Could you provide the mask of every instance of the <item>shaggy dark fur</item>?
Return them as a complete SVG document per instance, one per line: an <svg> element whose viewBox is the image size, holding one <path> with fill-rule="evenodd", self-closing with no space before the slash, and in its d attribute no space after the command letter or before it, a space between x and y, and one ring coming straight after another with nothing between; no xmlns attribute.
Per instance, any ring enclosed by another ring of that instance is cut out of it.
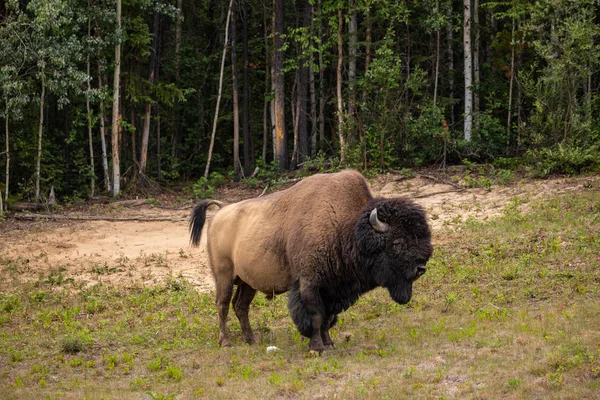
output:
<svg viewBox="0 0 600 400"><path fill-rule="evenodd" d="M359 220L354 225L350 224L340 231L327 263L315 268L315 286L322 299L323 307L321 313L325 316L322 329L329 329L324 321L333 316L337 321L337 315L355 303L361 295L379 286L386 287L394 300L400 303L408 303L412 295L412 282L416 277L413 268L398 268L398 266L410 267L416 263L424 265L432 254L431 236L423 208L404 197L395 199L374 199L363 211ZM302 336L311 337L313 333L312 322L314 315L304 307L299 288L299 282L295 282L289 294L288 307L292 318ZM390 232L383 234L375 232L369 222L369 216L374 207L378 209L380 219L391 226ZM408 244L417 237L417 245L411 248ZM402 251L395 251L394 247L403 247Z"/></svg>

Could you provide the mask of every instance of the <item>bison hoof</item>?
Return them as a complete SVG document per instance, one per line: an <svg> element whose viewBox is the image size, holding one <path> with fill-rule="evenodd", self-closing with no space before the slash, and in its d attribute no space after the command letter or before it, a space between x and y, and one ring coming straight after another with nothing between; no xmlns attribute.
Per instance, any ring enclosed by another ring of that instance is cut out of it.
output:
<svg viewBox="0 0 600 400"><path fill-rule="evenodd" d="M309 354L310 357L319 357L322 353L323 350L317 351L319 350L314 350L310 349L308 354Z"/></svg>
<svg viewBox="0 0 600 400"><path fill-rule="evenodd" d="M227 339L220 339L219 342L220 346L223 347L232 347L232 346L231 342Z"/></svg>

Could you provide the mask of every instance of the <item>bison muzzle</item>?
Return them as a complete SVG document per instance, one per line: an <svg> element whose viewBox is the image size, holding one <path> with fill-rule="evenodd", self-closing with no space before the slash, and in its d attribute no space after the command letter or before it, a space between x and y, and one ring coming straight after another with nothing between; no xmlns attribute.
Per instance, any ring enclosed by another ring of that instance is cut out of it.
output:
<svg viewBox="0 0 600 400"><path fill-rule="evenodd" d="M309 349L320 352L333 344L328 331L337 322L337 315L352 305L363 294L377 287L385 287L394 301L404 305L411 300L413 282L425 273L427 262L432 254L431 235L424 209L407 198L374 198L364 177L356 171L347 170L339 173L314 175L305 179L288 189L265 196L227 205L215 200L202 200L194 210L190 221L191 241L194 246L198 245L206 218L207 208L213 204L222 207L208 223L207 244L209 259L216 286L216 302L218 310L220 330L219 343L223 346L231 346L226 325L226 321L232 297L234 310L239 320L245 341L251 344L256 341L248 319L249 306L258 290L270 297L289 291L288 307L292 318L300 333L310 339ZM234 285L238 288L233 296Z"/></svg>

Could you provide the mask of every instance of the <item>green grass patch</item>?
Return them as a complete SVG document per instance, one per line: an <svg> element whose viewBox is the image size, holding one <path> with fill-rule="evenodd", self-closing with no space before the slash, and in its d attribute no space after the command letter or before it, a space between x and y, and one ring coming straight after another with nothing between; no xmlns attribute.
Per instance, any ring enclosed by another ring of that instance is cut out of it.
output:
<svg viewBox="0 0 600 400"><path fill-rule="evenodd" d="M464 223L435 233L436 248L426 275L415 284L413 301L405 306L394 303L385 290L376 290L362 297L353 307L340 315L339 323L331 333L337 348L315 358L307 352L308 344L297 332L288 315L285 295L269 301L259 294L250 309L258 345L244 345L240 327L232 310L229 324L234 347L219 349L217 319L213 294L200 294L183 279L172 279L157 287L138 286L128 289L104 285L73 287L67 270L59 269L35 282L5 284L0 293L0 383L7 399L56 397L79 398L307 398L321 397L356 398L594 398L600 391L600 327L598 316L600 277L600 193L582 192L528 205L524 214L517 199L506 208L503 216L484 223L471 219ZM18 265L21 261L2 259L2 265ZM281 350L267 353L266 346L276 346Z"/></svg>

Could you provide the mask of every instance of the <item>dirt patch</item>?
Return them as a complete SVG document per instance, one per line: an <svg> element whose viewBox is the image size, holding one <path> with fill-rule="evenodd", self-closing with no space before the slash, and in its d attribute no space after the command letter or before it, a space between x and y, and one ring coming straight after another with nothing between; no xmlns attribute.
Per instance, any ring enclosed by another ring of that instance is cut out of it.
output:
<svg viewBox="0 0 600 400"><path fill-rule="evenodd" d="M101 221L22 222L10 219L0 223L0 259L2 265L0 275L5 280L15 279L26 280L72 278L76 284L91 285L102 283L127 287L136 284L153 285L173 277L182 276L202 291L212 291L214 286L207 259L205 236L198 249L189 247L188 219L192 207L181 210L168 210L146 205L132 209L107 205L96 205L93 211L94 215L124 216L145 218L168 217L173 221L131 221L127 222ZM585 190L597 190L600 184L600 177L588 177L527 182L509 186L493 186L491 190L473 189L457 190L455 186L423 177L398 181L398 176L385 175L371 185L376 196L390 197L402 195L411 197L427 209L434 232L439 232L443 227L457 225L470 218L485 220L501 214L509 202L518 197L520 206L525 209L531 201L563 193L575 193ZM257 190L247 191L247 197L257 196ZM234 200L243 198L238 190ZM442 240L436 236L436 243Z"/></svg>

